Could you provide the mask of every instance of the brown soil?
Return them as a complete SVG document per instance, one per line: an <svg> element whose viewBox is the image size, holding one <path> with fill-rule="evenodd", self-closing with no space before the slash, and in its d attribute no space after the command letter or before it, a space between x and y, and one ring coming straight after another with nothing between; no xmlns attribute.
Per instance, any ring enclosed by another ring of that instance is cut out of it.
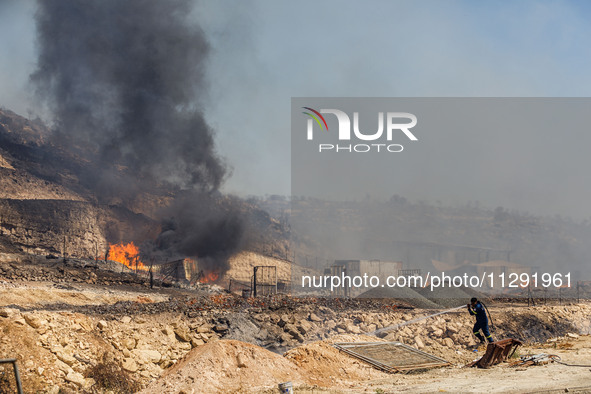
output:
<svg viewBox="0 0 591 394"><path fill-rule="evenodd" d="M284 357L266 350L254 345L234 340L219 340L202 346L191 351L182 360L166 371L160 379L141 392L145 394L177 393L182 392L188 393L241 392L257 392L266 388L276 387L278 383L292 381L296 386L308 382L294 364Z"/></svg>
<svg viewBox="0 0 591 394"><path fill-rule="evenodd" d="M249 299L212 291L208 286L197 289L150 289L143 284L112 281L107 274L93 268L75 270L78 276L59 272L60 266L43 266L43 278L58 277L59 283L13 279L23 277L39 277L41 271L15 262L2 262L0 266L6 274L0 281L0 358L17 358L25 392L104 393L106 388L98 385L99 375L93 373L105 354L117 368L107 377L127 379L146 389L144 393L203 393L249 392L276 393L278 383L293 381L298 393L383 392L522 392L583 387L591 381L590 368L570 367L555 363L543 366L509 368L507 363L487 370L465 369L464 365L483 354L483 348L477 354L471 351L473 318L464 309L416 322L417 318L436 312L431 310L413 310L393 308L394 300L277 297ZM497 328L493 333L496 338L515 337L526 342L520 353L550 353L559 355L567 363L591 365L591 338L582 334L591 334L590 303L528 307L524 303L507 305L490 302L489 308ZM389 375L335 349L333 342L398 341L449 361L450 367L400 374ZM407 321L415 322L386 333L382 339L366 334L380 328L395 326ZM288 350L284 357L254 344ZM11 369L6 366L0 366L0 388ZM81 278L95 271L97 276L88 284Z"/></svg>
<svg viewBox="0 0 591 394"><path fill-rule="evenodd" d="M362 335L338 335L323 341L319 341L304 345L288 351L284 356L291 361L309 378L310 382L316 385L327 388L334 387L351 387L357 382L372 379L383 379L389 376L387 373L380 371L361 361L343 354L337 349L332 346L333 343L344 342L371 342L384 341L372 336Z"/></svg>

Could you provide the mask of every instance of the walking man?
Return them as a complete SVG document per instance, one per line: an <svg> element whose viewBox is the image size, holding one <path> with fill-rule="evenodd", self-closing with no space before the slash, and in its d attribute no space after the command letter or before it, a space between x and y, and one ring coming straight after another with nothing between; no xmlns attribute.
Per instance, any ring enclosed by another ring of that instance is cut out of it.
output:
<svg viewBox="0 0 591 394"><path fill-rule="evenodd" d="M476 316L476 322L473 328L473 332L476 337L480 340L480 344L484 344L485 340L480 331L480 329L490 344L493 340L493 339L489 331L488 323L488 319L484 307L481 302L475 297L471 299L471 303L467 305L470 314Z"/></svg>

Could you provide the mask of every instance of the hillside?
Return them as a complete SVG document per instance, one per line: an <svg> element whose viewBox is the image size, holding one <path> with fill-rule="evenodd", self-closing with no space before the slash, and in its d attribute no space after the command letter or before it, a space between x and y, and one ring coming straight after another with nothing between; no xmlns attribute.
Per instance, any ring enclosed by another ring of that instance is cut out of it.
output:
<svg viewBox="0 0 591 394"><path fill-rule="evenodd" d="M100 187L101 177L108 176L120 177L120 184L133 174L126 167L118 167L117 172L105 174L93 153L85 148L65 149L52 136L52 132L39 121L31 121L8 110L0 110L0 238L5 237L8 243L22 251L37 254L63 254L65 245L67 255L77 257L103 256L109 244L134 242L139 245L148 242L155 242L162 230L162 224L172 215L186 215L186 210L201 210L211 216L203 215L204 220L214 228L224 226L228 219L240 222L241 234L236 242L239 247L282 258L289 255L288 235L276 219L252 204L230 196L215 195L186 203L176 203L177 195L190 200L190 195L166 184L156 184L142 180L142 189L104 189ZM235 215L237 219L226 218L225 215ZM169 253L162 258L176 258ZM153 246L144 248L149 254ZM196 228L193 223L187 231Z"/></svg>
<svg viewBox="0 0 591 394"><path fill-rule="evenodd" d="M399 196L394 196L388 201L349 201L335 202L304 198L294 199L291 205L291 227L297 261L304 265L341 259L373 259L402 261L406 268L432 269L431 260L446 261L451 264L467 261L478 263L494 260L511 261L545 271L556 272L567 269L574 272L591 274L587 264L587 258L591 253L591 223L586 220L577 222L572 219L553 216L543 217L510 210L500 207L491 209L471 203L454 207L435 206L424 202L413 203Z"/></svg>

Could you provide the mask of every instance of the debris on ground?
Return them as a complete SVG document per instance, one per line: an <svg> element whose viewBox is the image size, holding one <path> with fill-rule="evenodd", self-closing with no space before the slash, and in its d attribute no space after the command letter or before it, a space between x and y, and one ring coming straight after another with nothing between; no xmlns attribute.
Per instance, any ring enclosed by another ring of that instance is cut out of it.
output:
<svg viewBox="0 0 591 394"><path fill-rule="evenodd" d="M488 344L484 355L478 360L468 366L474 367L475 366L479 368L487 368L505 361L514 355L517 349L523 342L510 338L489 343Z"/></svg>

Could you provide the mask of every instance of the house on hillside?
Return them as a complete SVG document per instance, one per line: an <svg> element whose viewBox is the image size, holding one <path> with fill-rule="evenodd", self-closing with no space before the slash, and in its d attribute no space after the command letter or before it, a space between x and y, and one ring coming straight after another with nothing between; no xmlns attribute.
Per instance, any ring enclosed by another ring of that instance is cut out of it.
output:
<svg viewBox="0 0 591 394"><path fill-rule="evenodd" d="M396 277L402 268L402 262L396 261L366 260L335 260L333 265L324 271L330 275L342 277L343 274L351 278L358 277L364 277L365 274L369 278L374 276L379 278L380 283L384 284L389 276ZM350 288L342 288L337 291L333 291L333 296L355 296L369 289L368 288L354 286Z"/></svg>

